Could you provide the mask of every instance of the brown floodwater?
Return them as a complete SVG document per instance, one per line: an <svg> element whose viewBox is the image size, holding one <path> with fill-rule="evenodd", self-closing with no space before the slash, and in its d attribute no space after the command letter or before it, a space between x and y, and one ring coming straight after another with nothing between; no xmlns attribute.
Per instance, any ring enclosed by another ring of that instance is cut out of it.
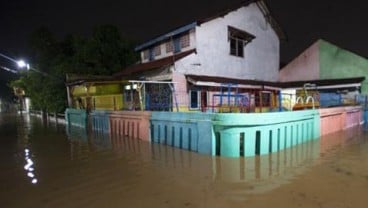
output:
<svg viewBox="0 0 368 208"><path fill-rule="evenodd" d="M107 135L99 134L88 134L79 128L72 128L68 134L63 124L44 123L38 117L23 115L0 114L0 207L148 207L201 207L205 208L244 207L283 207L353 207L368 207L368 137L363 128L354 128L299 145L274 154L245 158L228 158L207 156L158 144L154 144L130 138L116 137L111 138Z"/></svg>

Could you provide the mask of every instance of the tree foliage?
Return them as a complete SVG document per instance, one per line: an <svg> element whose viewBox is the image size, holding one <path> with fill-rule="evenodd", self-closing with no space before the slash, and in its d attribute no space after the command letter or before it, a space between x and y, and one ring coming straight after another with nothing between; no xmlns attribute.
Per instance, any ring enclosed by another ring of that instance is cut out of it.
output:
<svg viewBox="0 0 368 208"><path fill-rule="evenodd" d="M109 25L104 25L95 28L91 37L85 37L74 35L68 35L61 40L57 40L52 32L44 27L37 29L30 37L30 61L32 65L31 70L21 73L21 78L12 82L10 86L23 88L32 102L32 107L37 110L41 110L51 112L63 112L67 104L65 77L66 73L72 73L84 75L111 75L121 70L127 66L137 61L138 57L133 50L133 42L123 37L120 32L115 26Z"/></svg>

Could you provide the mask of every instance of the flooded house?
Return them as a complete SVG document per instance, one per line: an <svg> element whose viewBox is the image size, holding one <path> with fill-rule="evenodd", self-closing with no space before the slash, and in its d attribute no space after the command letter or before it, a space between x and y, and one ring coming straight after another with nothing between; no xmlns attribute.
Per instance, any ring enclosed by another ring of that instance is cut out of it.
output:
<svg viewBox="0 0 368 208"><path fill-rule="evenodd" d="M250 111L255 112L268 111L276 106L279 88L268 83L278 81L279 63L279 54L280 43L285 37L280 27L272 17L264 1L244 1L239 4L208 17L191 22L138 45L135 49L140 54L141 62L128 67L114 76L136 81L137 84L142 84L142 101L144 110L168 111L239 112Z"/></svg>
<svg viewBox="0 0 368 208"><path fill-rule="evenodd" d="M362 111L360 106L344 106L357 104L349 99L361 91L365 78L361 73L330 72L332 66L357 67L351 62L345 62L346 56L333 56L327 51L335 51L325 42L320 42L321 46L314 45L311 49L326 48L321 53L311 50L292 61L280 71L280 43L285 37L280 27L272 17L264 1L246 1L234 7L204 19L197 20L177 28L138 45L135 49L141 56L140 62L123 69L108 80L79 80L69 86L74 86L74 96L80 97L79 92L85 95L87 104L94 107L88 116L85 110L68 109L66 113L69 126L75 124L86 128L90 124L92 130L105 132L114 135L121 135L210 155L217 155L233 157L261 155L273 153L316 139L324 135L362 124ZM346 103L331 104L332 92L346 92ZM104 97L108 97L110 108L98 109L96 104ZM111 95L95 93L92 97L91 93L94 88ZM339 108L318 109L318 107L338 106ZM323 103L321 98L327 97L328 104ZM117 91L104 91L106 87ZM339 59L336 65L334 58Z"/></svg>

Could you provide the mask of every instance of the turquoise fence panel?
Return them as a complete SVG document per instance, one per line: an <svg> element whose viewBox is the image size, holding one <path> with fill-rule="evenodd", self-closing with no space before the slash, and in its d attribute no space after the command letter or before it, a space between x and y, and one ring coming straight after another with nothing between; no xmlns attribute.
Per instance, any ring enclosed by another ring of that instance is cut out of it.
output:
<svg viewBox="0 0 368 208"><path fill-rule="evenodd" d="M231 157L262 155L282 150L289 147L303 143L311 139L318 139L320 130L319 111L315 110L306 110L304 111L283 112L261 113L228 113L224 114L218 113L204 113L200 112L196 113L172 112L152 112L151 123L151 137L153 142L167 145L205 154L226 156Z"/></svg>
<svg viewBox="0 0 368 208"><path fill-rule="evenodd" d="M243 145L244 156L253 156L255 155L256 147L256 129L254 128L247 128L244 132L244 143L243 141L244 147Z"/></svg>
<svg viewBox="0 0 368 208"><path fill-rule="evenodd" d="M319 138L319 112L316 110L307 110L303 111L283 112L261 113L254 113L244 114L240 113L220 114L215 114L213 122L213 127L216 137L217 135L215 150L221 155L233 157L242 156L247 156L262 155L281 150L296 145L303 143L310 139L315 139ZM313 128L306 127L313 124Z"/></svg>
<svg viewBox="0 0 368 208"><path fill-rule="evenodd" d="M95 110L90 113L90 118L92 125L92 130L104 133L109 133L110 131L110 121L109 117L111 113L111 111Z"/></svg>
<svg viewBox="0 0 368 208"><path fill-rule="evenodd" d="M220 132L220 140L221 138L220 147L220 154L223 156L233 157L237 157L240 156L240 136L233 131L225 131L227 130Z"/></svg>
<svg viewBox="0 0 368 208"><path fill-rule="evenodd" d="M196 112L191 113L179 112L152 112L151 119L151 133L153 142L165 144L170 146L177 147L200 153L213 155L212 149L214 137L212 127L212 121L213 114L207 113Z"/></svg>
<svg viewBox="0 0 368 208"><path fill-rule="evenodd" d="M267 130L268 130L267 128L263 128L259 131L261 132L260 137L260 143L259 148L260 146L259 154L261 155L269 153L269 134Z"/></svg>
<svg viewBox="0 0 368 208"><path fill-rule="evenodd" d="M82 128L87 129L87 111L82 109L79 109L67 108L65 112L65 116L68 129L69 128L72 126L77 126Z"/></svg>
<svg viewBox="0 0 368 208"><path fill-rule="evenodd" d="M201 121L197 121L197 129L198 139L197 144L198 142L198 152L211 155L212 153L212 141L215 137L214 132L212 126L212 121L208 120L199 120ZM206 130L208 131L202 131L202 129Z"/></svg>
<svg viewBox="0 0 368 208"><path fill-rule="evenodd" d="M273 152L273 153L278 151L279 149L279 129L277 124L274 129L275 130L272 130L270 135L271 137L271 139L270 140L272 145L271 146L271 152Z"/></svg>
<svg viewBox="0 0 368 208"><path fill-rule="evenodd" d="M190 143L189 139L190 135L191 128L190 130L190 125L182 124L181 128L183 131L183 138L182 138L183 140L181 141L183 149L189 150L190 148Z"/></svg>
<svg viewBox="0 0 368 208"><path fill-rule="evenodd" d="M182 148L183 144L182 145L183 137L183 129L181 126L179 129L178 127L177 135L174 142L174 146L180 148Z"/></svg>
<svg viewBox="0 0 368 208"><path fill-rule="evenodd" d="M363 116L364 126L367 127L368 125L368 108L367 108L363 110Z"/></svg>

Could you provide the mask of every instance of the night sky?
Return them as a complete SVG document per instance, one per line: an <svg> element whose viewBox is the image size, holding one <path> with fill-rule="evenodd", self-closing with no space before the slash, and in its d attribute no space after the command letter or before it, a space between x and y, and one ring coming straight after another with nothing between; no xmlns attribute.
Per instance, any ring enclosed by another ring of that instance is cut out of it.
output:
<svg viewBox="0 0 368 208"><path fill-rule="evenodd" d="M102 1L70 0L57 1L43 0L2 0L0 11L0 53L16 58L25 56L29 34L40 26L46 26L60 38L68 34L74 34L89 35L95 25L112 24L117 26L126 36L139 42L167 32L179 26L190 23L195 20L210 16L240 1L238 0L188 0L184 1L168 0L157 0L121 1L106 0ZM281 63L287 63L314 42L320 38L368 58L368 32L366 20L368 20L368 7L364 1L328 1L266 0L272 15L278 22L287 36L287 41L281 42ZM4 84L8 73L0 69L0 85ZM5 65L10 68L15 68L9 61L0 60L0 64Z"/></svg>

